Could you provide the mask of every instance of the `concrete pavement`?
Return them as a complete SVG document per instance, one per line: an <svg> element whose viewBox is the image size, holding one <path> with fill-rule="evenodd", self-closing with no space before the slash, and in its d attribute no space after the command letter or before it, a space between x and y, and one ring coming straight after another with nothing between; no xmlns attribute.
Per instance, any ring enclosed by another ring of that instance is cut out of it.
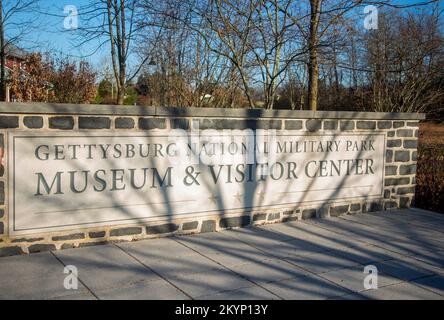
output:
<svg viewBox="0 0 444 320"><path fill-rule="evenodd" d="M0 299L440 299L444 299L444 215L416 209L379 213L352 215L337 218L301 221L230 230L222 232L111 244L18 256L0 258ZM364 268L370 265L376 267L378 272L378 289L365 289L364 284ZM78 270L78 290L67 290L64 286L67 275L63 271L68 264Z"/></svg>

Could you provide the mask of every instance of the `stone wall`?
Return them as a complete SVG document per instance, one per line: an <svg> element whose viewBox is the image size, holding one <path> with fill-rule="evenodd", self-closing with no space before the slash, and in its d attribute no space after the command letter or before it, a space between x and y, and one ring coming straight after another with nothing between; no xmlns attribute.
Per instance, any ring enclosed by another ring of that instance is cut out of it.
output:
<svg viewBox="0 0 444 320"><path fill-rule="evenodd" d="M19 254L86 246L116 241L126 241L178 234L209 232L252 224L262 224L359 213L410 207L414 200L419 120L425 119L423 114L368 113L350 112L273 111L237 109L151 108L131 106L65 105L47 104L1 104L0 105L0 142L3 148L7 133L16 130L38 130L54 132L79 131L111 131L115 132L157 130L166 132L171 129L178 128L188 130L198 122L200 129L265 129L288 130L296 132L350 132L373 131L386 134L386 146L384 192L381 199L325 202L319 204L301 203L284 207L232 212L222 216L217 213L196 217L188 216L150 223L88 228L42 234L36 234L12 237L8 231L8 169L2 165L0 175L0 256Z"/></svg>

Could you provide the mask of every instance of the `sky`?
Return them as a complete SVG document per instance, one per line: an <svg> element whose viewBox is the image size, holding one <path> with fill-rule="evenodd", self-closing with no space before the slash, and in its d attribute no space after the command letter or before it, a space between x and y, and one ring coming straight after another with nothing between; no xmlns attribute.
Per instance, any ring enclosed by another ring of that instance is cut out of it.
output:
<svg viewBox="0 0 444 320"><path fill-rule="evenodd" d="M64 27L68 14L64 12L65 6L75 6L79 8L89 3L92 0L41 0L38 6L39 13L31 15L27 13L19 15L15 18L27 20L31 17L34 20L32 29L24 35L18 45L28 51L39 51L43 52L48 51L58 55L67 56L73 59L77 60L81 58L90 62L96 67L102 66L104 62L104 57L107 56L108 50L103 49L95 53L95 42L87 43L79 48L75 39L76 29L69 30ZM82 25L82 16L78 15L78 24ZM5 0L10 2L16 0Z"/></svg>
<svg viewBox="0 0 444 320"><path fill-rule="evenodd" d="M64 27L65 18L68 14L64 12L64 7L70 5L75 5L78 9L94 0L41 0L39 6L39 14L25 14L17 16L16 19L23 19L34 18L36 25L26 34L18 45L29 51L48 51L75 59L83 58L90 62L97 70L101 70L105 64L109 64L109 49L105 47L92 55L95 49L93 41L80 47L76 46L75 38L76 30L66 30ZM402 0L396 0L395 3L405 5L411 4L416 1ZM78 24L82 26L82 15L78 15ZM3 0L6 4L16 0ZM8 38L8 29L5 34ZM440 1L442 7L444 1Z"/></svg>

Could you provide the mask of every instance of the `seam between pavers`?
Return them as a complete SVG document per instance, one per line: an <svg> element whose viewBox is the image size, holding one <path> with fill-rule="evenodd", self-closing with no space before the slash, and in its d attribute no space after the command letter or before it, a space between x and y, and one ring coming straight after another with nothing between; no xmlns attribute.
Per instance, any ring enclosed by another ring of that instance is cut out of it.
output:
<svg viewBox="0 0 444 320"><path fill-rule="evenodd" d="M327 281L343 288L354 293L360 294L367 291L371 291L369 289L365 289L361 291L355 291L343 286L342 285L322 276L331 271L338 271L346 269L351 267L348 267L331 270L327 272L317 274L297 264L287 260L285 259L279 259L296 266ZM380 286L377 288L383 288L404 283L409 283L418 287L428 290L428 291L442 296L442 295L431 290L420 286L410 281L436 276L440 276L437 274L422 276L408 280L404 280L389 273L385 272L383 274L394 278L400 281L396 283ZM396 258L392 259L383 259L377 262L378 263L390 261L395 261ZM277 230L272 230L275 232L280 233L285 235L286 234ZM357 262L357 266L363 266L365 265ZM351 293L349 293L335 297L342 297L347 295ZM321 252L329 252L335 249L327 250ZM372 244L368 244L366 245L375 246ZM323 228L326 230L331 231L331 230ZM388 250L383 248L381 249ZM430 264L425 263L428 265ZM407 256L401 255L407 257ZM341 233L336 233L339 234Z"/></svg>
<svg viewBox="0 0 444 320"><path fill-rule="evenodd" d="M424 226L426 225L419 223L420 224L416 224L412 222L407 221L405 222L400 222L395 218L390 220L393 221L397 223L412 226L417 227L422 229L426 229L423 231L427 231L429 230L433 232L440 233L442 234L442 231L439 230L432 227ZM341 220L349 222L349 221L355 223L363 225L368 227L375 228L364 223L357 220L352 220L344 219L343 217L339 217ZM404 236L400 235L400 237L403 237L408 239L412 239L412 238L408 236ZM386 213L388 214L383 214L386 215L390 215L390 213ZM369 216L373 216L372 214L368 214Z"/></svg>
<svg viewBox="0 0 444 320"><path fill-rule="evenodd" d="M435 215L435 218L444 222L444 217L442 217L438 212L438 215L436 215L437 212L432 211L419 208L415 207L412 207L408 209L407 212L412 211L416 212L418 214L422 215L423 217L428 215L433 216L431 215Z"/></svg>
<svg viewBox="0 0 444 320"><path fill-rule="evenodd" d="M320 251L318 252L320 253L324 253L337 250L339 249L337 249L331 248L333 249L328 249ZM358 241L362 242L364 245L369 246L374 246L374 245L363 241L357 240ZM390 259L382 259L376 262L376 260L374 263L392 260L394 260L389 258ZM356 265L365 265L361 263L350 258L352 260L358 264ZM273 231L284 234L286 234L278 230L273 230ZM307 223L302 222L300 223L312 226L311 224L307 224ZM322 228L323 229L332 232L332 231L328 229ZM377 247L385 250L387 249L379 247ZM347 248L355 248L351 246ZM335 269L337 270L341 270L342 268L340 269ZM336 233L342 235L344 234ZM329 270L332 271L336 271L334 270ZM316 224L315 228L317 226ZM388 249L387 251L389 251ZM351 265L350 267L352 267Z"/></svg>
<svg viewBox="0 0 444 320"><path fill-rule="evenodd" d="M435 229L422 225L415 224L410 222L402 222L397 220L390 217L390 221L403 226L414 227L418 229L423 232L430 231L434 233L441 234L443 232L436 229ZM349 222L348 221L357 223L368 227L369 225L357 220L346 219L345 217L338 217L345 221ZM412 239L411 238L407 236L402 236L410 239ZM433 238L433 235L428 237ZM354 216L359 216L359 214L357 215ZM362 215L364 215L365 214L360 214ZM373 228L375 227L370 226Z"/></svg>
<svg viewBox="0 0 444 320"><path fill-rule="evenodd" d="M100 300L98 296L89 288L83 280L81 280L80 276L77 275L77 279L87 290L90 293L98 300ZM53 251L50 251L51 254L65 267L66 267L66 265L58 256L53 253Z"/></svg>
<svg viewBox="0 0 444 320"><path fill-rule="evenodd" d="M349 291L349 293L353 292L353 291L343 286L323 277L319 274L317 274L290 261L286 260L283 258L276 256L257 247L249 243L237 238L233 236L229 236L231 237L243 243L248 245L253 248L264 253L271 255L276 259L290 264L309 273L309 275L302 276L298 278L301 278L306 277L310 275L313 276L317 276L328 282L340 287L344 289ZM298 277L292 277L294 278L290 278L276 281L267 282L270 283L278 283L282 281L293 279L297 279ZM255 284L258 286L265 289L265 290L269 291L283 300L286 300L281 297L276 294L277 293L272 292L266 288L263 287L258 284ZM229 269L233 272L237 274L236 271ZM252 280L246 279L249 281L254 283ZM225 234L229 235L229 231ZM239 274L242 278L244 278L243 276ZM362 265L358 263L357 263L357 265ZM328 251L329 250L325 250L324 252ZM336 269L339 270L344 268L339 268L341 269ZM275 231L273 230L273 232L277 232Z"/></svg>
<svg viewBox="0 0 444 320"><path fill-rule="evenodd" d="M434 293L438 295L443 297L444 299L444 294L442 294L432 290L425 286L423 286L420 284L412 282L409 281L409 283L416 286ZM438 276L439 277L443 277L442 275L438 275L434 274L436 275L432 275L421 277L415 279L413 280L417 280L429 278Z"/></svg>
<svg viewBox="0 0 444 320"><path fill-rule="evenodd" d="M364 223L358 221L352 220L348 220L341 217L339 217L342 221L347 222L351 222L375 229L375 228ZM396 235L395 238L397 237L406 239L407 240L415 240L415 238L412 238L408 236L400 235ZM415 258L411 255L407 255L401 254L395 251L381 247L379 247L392 252L397 253L401 255L406 257L410 257ZM439 248L438 246L438 250L430 251L428 252L434 253L437 251L443 251L444 249L444 248ZM442 232L440 232L434 229L430 228L433 231L435 231L442 234ZM408 223L407 224L414 226L416 225L409 223ZM434 241L438 241L439 243L439 239ZM433 238L430 240L434 240ZM380 236L384 237L383 235ZM435 246L436 248L436 245L432 245ZM370 244L373 245L375 244ZM418 260L420 259L415 259Z"/></svg>
<svg viewBox="0 0 444 320"><path fill-rule="evenodd" d="M390 249L385 248L367 241L359 240L357 239L356 241L363 243L367 245L371 245L377 247L381 249L388 250L386 251L392 252L405 257L409 257L409 256L398 252ZM322 226L319 224L315 224L315 226L328 231L333 232L339 235L344 236L348 236L333 229L327 228L329 227Z"/></svg>
<svg viewBox="0 0 444 320"><path fill-rule="evenodd" d="M282 300L284 300L284 299L275 293L249 279L238 273L230 268L207 256L191 247L190 247L176 239L173 238L173 240L179 243L185 247L195 252L209 260L210 260L223 267L223 268L228 270L232 272L243 279L251 283L256 286L261 288L275 296ZM229 290L225 290L217 292L214 294L229 292L238 290L243 288L237 288L239 289ZM249 287L244 287L247 288Z"/></svg>
<svg viewBox="0 0 444 320"><path fill-rule="evenodd" d="M338 271L349 268L351 267L347 267L330 270L328 272L320 273L315 273L310 270L303 267L284 258L277 258L280 260L284 261L304 270L315 276L319 277L326 281L336 285L354 293L360 293L368 290L358 291L354 291L344 286L329 279L324 277L323 274L327 273L330 271ZM399 280L396 284L405 283L403 282L410 283L410 281L404 280L395 276L385 272L385 274ZM396 260L397 259L384 259L377 262L379 263L389 261ZM322 251L320 251L325 253L336 249L327 249ZM429 277L431 276L424 276L416 278L411 280L416 280L422 278ZM277 230L272 230L274 232L286 235L286 234ZM363 266L365 265L360 263L356 261L356 266ZM373 244L365 243L367 242L360 241L367 245L374 246ZM386 287L394 284L382 286L380 288ZM333 232L334 231L324 228L323 229ZM255 246L251 245L252 246L261 251L263 251L259 248L256 248ZM387 249L378 247L385 250ZM299 223L304 223L303 221ZM407 257L409 256L401 255ZM279 282L278 280L274 282ZM348 295L346 294L340 296ZM334 233L341 234L336 232ZM244 241L240 240L241 241L245 243ZM430 291L434 293L436 292ZM249 243L246 244L250 245Z"/></svg>
<svg viewBox="0 0 444 320"><path fill-rule="evenodd" d="M431 290L412 283L413 280L417 280L419 279L426 278L434 276L439 276L441 275L435 273L432 275L422 276L408 280L404 280L389 273L385 272L385 274L386 274L400 280L401 282L396 284L404 283L409 283L434 293L437 294L437 293ZM400 253L383 247L365 242L363 242L369 244L376 247L392 252L398 254L403 257L408 258L414 258L414 257L403 254ZM338 234L342 234L330 229L316 225L319 227L329 231L334 232ZM433 267L435 266L431 265L424 261L418 259L414 259L424 263L429 266ZM393 259L382 260L381 262L394 261L398 260L395 258ZM383 287L387 287L395 284L390 284L392 285L383 286ZM444 296L440 294L439 294L437 295ZM364 241L362 241L358 240L358 241L362 242ZM440 268L438 267L438 269L442 269Z"/></svg>
<svg viewBox="0 0 444 320"><path fill-rule="evenodd" d="M186 296L192 300L195 300L189 294L180 288L170 281L169 280L169 279L163 276L157 272L141 261L136 257L127 251L125 249L114 243L113 244L114 246L118 248L130 257L140 264L145 268L149 270L171 285Z"/></svg>
<svg viewBox="0 0 444 320"><path fill-rule="evenodd" d="M418 277L410 280L408 281L404 281L409 283L415 286L433 293L438 295L444 297L444 294L441 294L434 291L426 287L423 287L413 282L413 281L418 280L424 279L432 277L440 276L442 277L441 275L437 274L432 274L434 275L430 275Z"/></svg>
<svg viewBox="0 0 444 320"><path fill-rule="evenodd" d="M375 289L376 293L379 288L387 288L393 286L399 285L405 283L407 283L414 286L437 295L443 297L444 297L444 296L436 292L411 282L412 281L403 281L401 282L392 284L380 287L379 286L376 290ZM414 279L416 280L424 278L433 277L431 276L425 276L416 278ZM359 294L367 292L373 291L372 289L370 289L360 292L359 293ZM417 298L416 300L418 300Z"/></svg>

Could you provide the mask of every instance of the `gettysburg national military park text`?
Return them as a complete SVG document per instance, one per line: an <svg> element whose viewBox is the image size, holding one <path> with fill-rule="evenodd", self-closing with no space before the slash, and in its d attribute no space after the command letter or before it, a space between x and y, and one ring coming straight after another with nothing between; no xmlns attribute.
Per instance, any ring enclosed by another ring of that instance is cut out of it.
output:
<svg viewBox="0 0 444 320"><path fill-rule="evenodd" d="M173 177L180 176L180 181L184 186L199 185L203 183L201 177L203 172L213 184L231 184L254 183L273 180L321 179L325 177L375 175L374 159L368 156L369 152L375 151L373 136L360 136L356 139L333 138L326 141L316 136L286 136L278 141L273 135L260 138L243 137L235 140L232 135L219 138L195 140L193 137L172 139L165 143L104 143L76 144L76 142L59 144L39 143L33 151L34 161L51 164L57 163L58 172L52 173L39 171L32 177L35 188L34 196L57 195L72 193L77 194L87 192L116 192L129 189L144 190L175 187ZM96 163L107 162L107 167L89 170L85 163ZM147 166L128 167L133 159L142 160ZM342 154L358 154L353 158L337 158ZM80 161L84 164L77 170L71 170L75 163ZM71 168L63 171L63 164L66 160L71 164ZM174 164L189 164L179 170ZM161 168L156 165L165 161L168 165ZM336 154L335 159L327 159L330 154Z"/></svg>

